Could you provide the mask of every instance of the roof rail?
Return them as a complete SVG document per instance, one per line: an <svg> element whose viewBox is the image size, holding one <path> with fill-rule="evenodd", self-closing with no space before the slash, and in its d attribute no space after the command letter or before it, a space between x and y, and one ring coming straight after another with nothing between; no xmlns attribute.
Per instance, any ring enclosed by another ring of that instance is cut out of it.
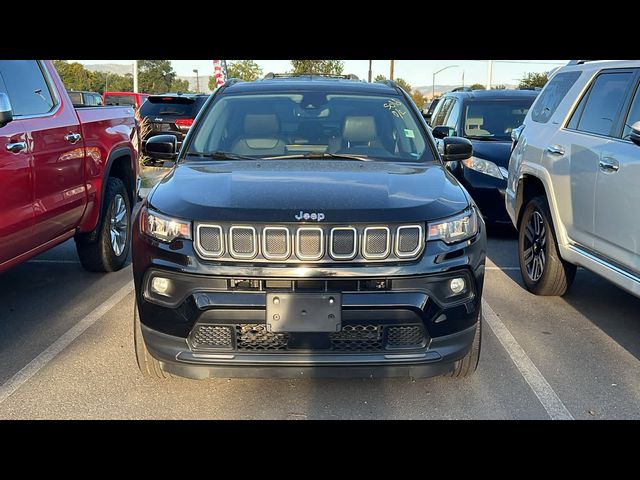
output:
<svg viewBox="0 0 640 480"><path fill-rule="evenodd" d="M277 78L307 77L305 76L311 77L315 76L318 77L322 77L342 79L355 80L360 80L355 74L332 74L310 73L276 73L270 72L265 75L263 79L266 80Z"/></svg>
<svg viewBox="0 0 640 480"><path fill-rule="evenodd" d="M226 80L222 86L223 87L228 87L235 84L240 82L244 82L244 80L237 78L230 78Z"/></svg>
<svg viewBox="0 0 640 480"><path fill-rule="evenodd" d="M599 60L570 60L567 65L579 65L584 64L590 62L597 61Z"/></svg>
<svg viewBox="0 0 640 480"><path fill-rule="evenodd" d="M469 92L473 91L470 87L464 86L460 87L458 87L451 90L450 89L450 93L453 92Z"/></svg>

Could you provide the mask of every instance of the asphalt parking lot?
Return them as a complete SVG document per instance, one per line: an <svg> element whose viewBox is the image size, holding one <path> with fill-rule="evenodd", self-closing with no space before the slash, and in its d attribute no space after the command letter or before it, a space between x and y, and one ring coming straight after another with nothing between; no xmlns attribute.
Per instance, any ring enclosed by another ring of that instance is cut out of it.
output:
<svg viewBox="0 0 640 480"><path fill-rule="evenodd" d="M563 298L534 297L523 288L517 265L515 236L507 233L490 234L484 299L486 317L480 366L475 376L461 380L437 377L429 379L219 379L200 381L180 379L158 382L143 379L136 366L132 342L133 288L130 265L122 271L106 275L86 273L78 262L72 240L0 276L0 419L136 419L147 418L170 419L529 419L623 419L640 417L640 300L581 268L569 293Z"/></svg>

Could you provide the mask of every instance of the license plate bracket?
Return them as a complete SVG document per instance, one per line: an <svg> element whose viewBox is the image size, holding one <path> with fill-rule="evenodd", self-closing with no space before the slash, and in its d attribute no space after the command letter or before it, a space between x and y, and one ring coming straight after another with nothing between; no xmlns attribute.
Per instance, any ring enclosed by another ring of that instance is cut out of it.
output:
<svg viewBox="0 0 640 480"><path fill-rule="evenodd" d="M271 332L338 332L341 328L341 315L342 301L340 293L274 293L266 293L266 317L267 329Z"/></svg>

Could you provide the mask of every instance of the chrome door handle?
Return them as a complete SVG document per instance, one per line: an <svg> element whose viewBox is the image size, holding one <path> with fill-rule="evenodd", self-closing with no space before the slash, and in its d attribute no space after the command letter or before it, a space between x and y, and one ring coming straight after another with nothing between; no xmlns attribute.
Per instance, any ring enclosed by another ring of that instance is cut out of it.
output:
<svg viewBox="0 0 640 480"><path fill-rule="evenodd" d="M613 173L619 171L619 162L613 158L609 157L603 157L599 162L599 167L603 172L608 173Z"/></svg>
<svg viewBox="0 0 640 480"><path fill-rule="evenodd" d="M69 133L64 137L65 139L66 140L73 144L77 142L81 139L81 135L77 133Z"/></svg>
<svg viewBox="0 0 640 480"><path fill-rule="evenodd" d="M25 142L16 142L14 143L10 143L6 144L6 146L7 150L13 152L13 153L17 153L27 148L27 143Z"/></svg>
<svg viewBox="0 0 640 480"><path fill-rule="evenodd" d="M554 144L556 145L551 145L546 148L546 152L556 155L562 155L566 154L564 148L560 145Z"/></svg>

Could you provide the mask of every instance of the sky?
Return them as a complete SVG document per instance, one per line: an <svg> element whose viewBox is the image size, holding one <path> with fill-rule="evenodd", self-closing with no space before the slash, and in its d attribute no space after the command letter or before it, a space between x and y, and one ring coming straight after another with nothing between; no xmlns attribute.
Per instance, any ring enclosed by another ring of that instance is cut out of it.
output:
<svg viewBox="0 0 640 480"><path fill-rule="evenodd" d="M488 61L484 60L395 60L394 78L402 78L414 87L431 86L433 79L433 73L441 69L453 65L457 65L436 75L435 83L445 85L461 85L463 74L465 86L475 83L487 84L488 76ZM492 84L515 84L528 72L542 72L566 64L569 60L493 60ZM212 60L171 60L172 66L179 76L194 76L193 70L198 69L200 75L213 75L213 65ZM368 71L368 60L344 60L344 73L353 73L361 79L367 79ZM290 69L291 65L289 60L256 60L265 74L269 72L283 73ZM373 77L379 74L389 77L390 60L373 60ZM107 63L122 64L131 64L133 60L75 60L84 64L103 64Z"/></svg>

